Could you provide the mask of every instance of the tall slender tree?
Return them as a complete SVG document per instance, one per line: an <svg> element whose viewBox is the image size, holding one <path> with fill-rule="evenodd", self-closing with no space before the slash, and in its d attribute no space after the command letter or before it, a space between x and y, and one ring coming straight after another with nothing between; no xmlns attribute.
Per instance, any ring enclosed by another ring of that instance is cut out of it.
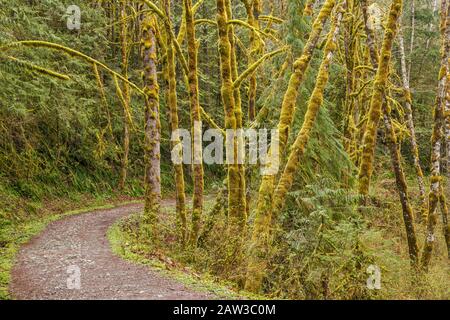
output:
<svg viewBox="0 0 450 320"><path fill-rule="evenodd" d="M359 193L366 197L369 193L370 182L373 171L373 165L377 136L377 131L382 112L383 95L384 95L388 78L392 47L397 30L397 24L402 8L402 0L393 0L390 8L385 30L384 37L379 60L377 72L375 79L374 84L366 127L363 140L363 149L359 173Z"/></svg>
<svg viewBox="0 0 450 320"><path fill-rule="evenodd" d="M160 124L159 105L159 88L157 78L157 54L156 23L155 18L150 13L144 14L142 22L141 50L143 62L143 76L145 99L145 141L144 145L145 159L145 198L144 221L145 227L153 238L156 234L154 231L161 205L161 183L160 160L160 132L161 128Z"/></svg>
<svg viewBox="0 0 450 320"><path fill-rule="evenodd" d="M200 230L201 220L203 209L204 175L202 162L203 160L201 143L202 135L201 115L199 97L198 74L197 58L198 52L198 43L196 39L194 13L191 0L183 0L185 16L186 31L186 35L188 50L188 78L191 120L193 135L193 173L194 189L193 196L192 219L192 228L190 236L190 243L196 246Z"/></svg>
<svg viewBox="0 0 450 320"><path fill-rule="evenodd" d="M427 208L427 203L423 172L420 160L417 140L415 127L413 117L412 105L413 105L412 95L410 87L409 75L407 71L406 60L406 56L405 52L403 35L401 29L398 36L400 52L401 70L402 80L405 98L405 112L406 122L409 132L412 151L419 189L419 194L420 194L422 218L426 220Z"/></svg>
<svg viewBox="0 0 450 320"><path fill-rule="evenodd" d="M446 235L447 249L449 245L449 228L447 218L445 199L443 192L441 170L441 148L445 118L444 114L446 101L447 73L449 54L450 24L450 1L446 0L442 0L441 5L441 21L440 25L441 35L441 67L439 75L438 89L434 112L434 117L433 130L431 142L431 175L427 223L427 233L421 260L422 267L426 270L429 266L431 260L433 248L436 240L435 230L438 218L437 208L441 201L441 211L444 223L444 234Z"/></svg>
<svg viewBox="0 0 450 320"><path fill-rule="evenodd" d="M397 188L402 208L404 225L405 226L411 264L415 268L417 268L419 260L419 252L414 224L414 218L412 206L410 204L406 179L402 165L400 152L398 147L396 134L391 116L391 112L387 98L388 90L385 89L381 95L382 103L383 120L387 139L387 143L390 154L392 166L395 175ZM369 48L369 53L371 64L374 70L378 70L379 64L378 50L375 41L371 41L375 38L374 31L369 25L369 17L366 9L367 2L363 0L362 14L363 14L364 25L366 32L367 45Z"/></svg>
<svg viewBox="0 0 450 320"><path fill-rule="evenodd" d="M232 46L230 42L230 37L227 6L227 0L217 0L217 23L219 38L219 49L221 77L221 94L224 108L225 120L225 129L230 130L235 133L237 128L236 109L236 102L234 94L232 60ZM227 141L226 146L228 174L227 188L228 190L228 210L230 218L238 221L240 213L239 208L238 198L240 186L240 182L237 161L237 155L236 140L233 136L231 141Z"/></svg>
<svg viewBox="0 0 450 320"><path fill-rule="evenodd" d="M233 18L232 8L230 0L225 0L224 4L225 6L228 36L230 47L229 53L230 57L231 79L232 83L234 104L233 108L234 110L236 124L233 145L233 164L236 178L235 185L233 181L229 186L232 190L229 194L229 201L228 205L229 211L229 216L237 221L234 222L230 225L237 224L241 230L245 225L247 217L246 216L246 191L245 168L243 161L243 137L241 133L243 126L242 100L239 86L233 86L238 77L238 69L236 49L234 26L230 22Z"/></svg>
<svg viewBox="0 0 450 320"><path fill-rule="evenodd" d="M172 133L176 132L179 128L178 106L177 97L176 69L175 58L175 50L173 44L174 39L171 32L166 32L166 59L167 63L166 70L166 76L168 88L167 99L167 104L169 108L170 128ZM174 164L174 166L176 201L176 209L181 230L181 236L183 243L187 238L188 232L187 228L186 205L186 200L183 163ZM171 10L170 0L164 0L164 8L166 16L168 20L168 24L167 28L172 29ZM178 136L174 136L172 142L172 148L180 151L179 158L183 157L180 138Z"/></svg>
<svg viewBox="0 0 450 320"><path fill-rule="evenodd" d="M123 110L124 110L123 124L124 128L123 137L123 149L121 169L119 184L119 189L123 191L126 181L128 168L129 156L130 134L129 126L130 128L129 118L126 111L129 109L130 101L130 94L129 85L124 82L122 92L123 90L123 101L126 105ZM122 1L120 4L120 16L119 14L120 22L120 36L121 58L121 63L122 73L125 78L128 78L128 29L126 8L128 4L127 5L127 1Z"/></svg>
<svg viewBox="0 0 450 320"><path fill-rule="evenodd" d="M293 182L299 163L300 159L303 155L311 135L320 108L323 103L324 97L324 93L329 77L329 70L334 57L337 46L337 40L341 26L341 22L346 4L346 0L344 0L342 6L338 6L336 10L337 12L328 35L324 51L324 56L316 79L316 83L314 89L308 102L306 112L302 126L292 147L284 170L281 176L278 184L275 190L273 201L273 215L276 216L283 208L286 200L286 196L292 186Z"/></svg>

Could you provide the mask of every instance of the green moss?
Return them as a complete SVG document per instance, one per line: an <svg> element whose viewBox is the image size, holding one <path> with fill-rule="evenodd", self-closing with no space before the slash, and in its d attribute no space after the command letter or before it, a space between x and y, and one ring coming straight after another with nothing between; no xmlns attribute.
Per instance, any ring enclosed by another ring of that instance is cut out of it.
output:
<svg viewBox="0 0 450 320"><path fill-rule="evenodd" d="M302 126L292 147L292 149L288 157L287 163L276 188L273 200L273 214L276 218L283 208L287 194L291 189L298 166L300 160L303 155L309 141L319 110L322 105L324 97L324 93L329 77L329 71L336 48L336 41L339 33L341 21L343 16L343 12L338 12L333 22L327 38L327 43L325 47L324 56L316 80L315 86L307 105L307 109Z"/></svg>
<svg viewBox="0 0 450 320"><path fill-rule="evenodd" d="M371 99L367 123L363 139L363 148L359 174L359 193L366 196L369 194L370 182L372 174L376 143L376 135L382 111L382 106L384 91L388 80L389 66L391 55L392 46L397 28L397 23L398 19L401 14L401 10L402 0L394 0L391 5L379 61L377 73L375 78L374 87Z"/></svg>
<svg viewBox="0 0 450 320"><path fill-rule="evenodd" d="M313 24L313 28L311 32L302 54L294 63L294 72L291 76L287 89L284 95L281 108L280 119L277 127L279 134L279 154L283 154L285 150L291 125L295 115L295 108L297 100L299 88L303 80L307 68L311 60L324 26L335 4L335 0L327 0L323 6L318 16ZM252 243L250 249L247 276L245 286L246 289L253 292L258 292L265 272L265 266L264 257L267 244L265 241L267 239L270 227L272 211L272 198L275 185L275 175L263 176L259 190L257 207L254 228L252 232Z"/></svg>
<svg viewBox="0 0 450 320"><path fill-rule="evenodd" d="M306 16L312 16L313 14L313 7L316 0L307 0L303 13Z"/></svg>
<svg viewBox="0 0 450 320"><path fill-rule="evenodd" d="M183 3L187 43L188 61L187 83L189 91L190 113L192 130L201 130L201 128L195 128L195 122L201 122L201 110L199 101L198 68L197 59L198 61L198 42L196 38L195 23L195 11L191 0L183 0ZM194 187L193 197L192 226L190 238L190 243L195 246L196 246L200 228L199 224L203 213L204 172L202 161L200 164L194 163L193 168L193 183ZM197 159L202 159L202 151L200 147L200 150L197 150L198 154L193 157ZM194 137L198 134L194 132Z"/></svg>

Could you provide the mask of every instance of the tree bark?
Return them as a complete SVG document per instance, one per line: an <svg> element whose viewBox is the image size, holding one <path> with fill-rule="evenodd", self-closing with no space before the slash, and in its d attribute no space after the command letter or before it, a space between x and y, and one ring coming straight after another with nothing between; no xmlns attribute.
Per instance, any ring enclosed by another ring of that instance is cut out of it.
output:
<svg viewBox="0 0 450 320"><path fill-rule="evenodd" d="M384 121L388 147L390 153L391 161L396 180L397 188L402 208L403 217L408 243L409 253L411 264L414 268L417 268L419 252L414 225L414 217L412 208L409 201L406 179L401 162L401 155L398 148L396 134L392 122L390 111L387 106L386 91L385 89L381 97L383 109L383 119ZM366 1L364 1L362 8L366 8L362 10L367 38L367 44L369 48L370 59L374 70L378 70L379 66L379 62L377 58L377 50L374 40L373 30L369 28L368 19Z"/></svg>
<svg viewBox="0 0 450 320"><path fill-rule="evenodd" d="M167 72L166 76L168 84L168 93L167 102L169 109L169 114L170 128L172 133L179 129L178 107L177 96L176 72L175 55L173 44L172 33L167 31L166 38L166 46ZM175 185L176 197L176 210L181 231L181 239L183 243L187 240L188 233L186 211L186 201L184 175L183 164L174 164ZM169 22L169 28L172 28L171 17L171 11L170 0L164 0L165 13ZM172 148L178 148L180 152L179 156L182 160L183 155L180 146L181 142L178 136L172 142Z"/></svg>
<svg viewBox="0 0 450 320"><path fill-rule="evenodd" d="M145 104L145 141L144 145L145 159L145 194L144 225L152 237L156 236L155 229L158 215L159 215L161 203L161 185L160 162L160 130L159 105L159 89L157 79L157 57L156 32L156 24L154 18L148 14L145 14L142 22L142 38L141 42L144 72L143 73L144 91L146 95Z"/></svg>
<svg viewBox="0 0 450 320"><path fill-rule="evenodd" d="M410 88L410 84L407 71L403 35L400 28L400 31L398 37L400 50L401 70L404 93L406 101L405 102L405 110L406 122L409 132L412 151L414 162L414 166L416 171L420 197L421 203L421 217L424 218L426 217L427 203L423 172L420 161L419 152L416 136L414 123L413 119L412 104L412 96Z"/></svg>
<svg viewBox="0 0 450 320"><path fill-rule="evenodd" d="M401 156L398 148L396 136L389 110L386 105L387 104L386 99L384 99L383 108L383 118L386 132L388 148L390 153L392 165L396 180L397 187L402 208L404 224L405 226L411 264L416 269L418 265L419 253L414 225L414 217L412 208L409 202L407 185L401 162Z"/></svg>
<svg viewBox="0 0 450 320"><path fill-rule="evenodd" d="M202 160L203 161L202 151L201 116L199 97L198 74L197 58L198 50L198 43L196 39L195 30L194 12L192 6L192 0L183 0L184 5L186 24L186 36L188 47L188 64L189 70L188 74L189 94L191 113L191 122L193 134L193 180L194 186L192 216L192 225L190 237L190 243L196 247L199 234L203 209L204 176ZM199 137L201 141L196 141Z"/></svg>
<svg viewBox="0 0 450 320"><path fill-rule="evenodd" d="M123 151L119 184L119 190L123 190L125 186L127 176L128 166L130 136L129 131L129 121L128 116L126 110L130 109L129 108L130 100L130 94L129 85L124 82L123 85L123 92L124 102L126 105L123 110L124 110L123 123L124 128L123 137ZM121 57L121 61L122 75L128 79L128 34L126 18L126 2L120 2L120 35Z"/></svg>
<svg viewBox="0 0 450 320"><path fill-rule="evenodd" d="M308 103L307 109L301 129L291 149L284 171L281 176L278 184L275 190L273 201L273 216L277 216L283 209L286 199L286 195L291 189L300 160L303 155L306 148L318 114L323 101L323 96L329 77L329 69L333 60L337 46L337 38L340 30L340 26L343 15L343 7L338 7L335 19L332 24L328 37L326 46L324 52L324 57L319 70L316 80L316 84ZM344 6L346 1L344 0Z"/></svg>
<svg viewBox="0 0 450 320"><path fill-rule="evenodd" d="M234 101L234 110L236 122L236 135L234 145L234 162L236 167L237 177L237 188L232 192L230 192L231 197L229 197L229 217L236 220L236 224L238 227L238 232L242 231L245 226L247 220L246 199L246 180L244 163L240 163L239 158L245 155L241 153L246 149L243 149L243 136L241 135L239 130L243 128L243 122L242 101L239 87L234 87L233 95ZM230 46L230 55L231 77L233 83L238 77L238 69L234 35L234 29L233 25L228 25L228 35ZM225 0L225 6L226 10L227 22L233 19L231 4L230 0ZM235 189L234 184L230 188Z"/></svg>
<svg viewBox="0 0 450 320"><path fill-rule="evenodd" d="M445 115L444 115L446 100L448 60L449 56L450 21L450 1L446 0L442 0L441 5L441 21L440 25L441 35L441 69L439 75L439 79L437 97L435 105L432 140L431 161L431 181L429 197L429 201L427 223L427 234L421 260L422 269L427 270L429 266L434 245L436 240L435 229L437 222L437 210L439 202L441 202L441 212L444 224L444 231L447 247L449 250L449 236L448 213L446 210L445 198L442 191L441 160L441 147L445 122Z"/></svg>
<svg viewBox="0 0 450 320"><path fill-rule="evenodd" d="M363 139L363 149L358 179L359 185L359 193L364 196L369 195L370 182L373 170L373 164L375 151L378 126L382 112L382 105L383 95L385 91L389 70L389 66L391 59L391 51L397 28L397 22L402 10L402 0L393 0L390 9L384 37L376 76L375 78L374 87L371 99L367 123Z"/></svg>

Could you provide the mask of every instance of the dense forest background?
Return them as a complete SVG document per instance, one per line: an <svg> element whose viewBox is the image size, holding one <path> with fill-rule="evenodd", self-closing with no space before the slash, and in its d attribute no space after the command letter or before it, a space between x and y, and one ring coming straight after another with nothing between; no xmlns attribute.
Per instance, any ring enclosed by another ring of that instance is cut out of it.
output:
<svg viewBox="0 0 450 320"><path fill-rule="evenodd" d="M380 120L369 199L357 192L364 130L371 98L374 76L367 45L361 8L365 4L372 15L374 39L380 49L392 1L386 0L367 1L347 0L323 98L300 165L296 167L294 179L272 231L272 245L265 254L267 272L256 290L248 281L248 263L252 250L235 250L243 243L251 243L261 176L258 168L247 167L248 221L245 231L239 230L239 241L222 241L229 216L222 199L228 171L223 165L204 165L205 204L198 245L188 246L171 238L176 233L177 216L174 210L162 211L157 241L142 240L136 216L125 222L122 227L132 251L143 255L156 251L200 273L207 273L237 289L245 289L271 297L294 299L449 298L448 257L441 218L437 220L436 242L428 272L422 274L409 265L411 256L389 148L391 138ZM18 46L7 51L1 49L6 44L26 40L42 40L74 49L102 63L142 89L141 27L138 1L124 1L0 0L0 227L0 248L4 253L20 236L18 226L55 211L78 207L90 202L142 198L145 194L145 99L110 72L63 52L35 46ZM417 240L421 249L426 238L427 223L423 216L423 201L414 163L415 157L411 143L401 63L405 59L419 158L428 195L432 163L432 137L442 52L441 1L405 0L398 24L401 29L393 42L387 91L393 127L414 213ZM294 70L294 62L308 46L308 39L314 32L313 23L325 1L295 0L258 1L259 33L239 24L234 25L234 45L239 75L263 55L281 48L285 50L265 59L254 74L256 94L252 93L252 82L246 79L238 90L242 101L244 127L277 128L286 90ZM198 46L198 102L210 119L203 119L203 128L226 127L222 95L221 58L218 52L219 37L216 24L217 0L200 0L194 16L203 22L195 27ZM171 116L166 68L167 52L164 23L157 15L159 105L161 126L161 184L164 197L175 198L174 166L171 161ZM286 145L293 145L304 122L310 99L316 87L320 67L327 55L327 35L334 22L325 23L294 104L297 108ZM191 100L182 65L176 60L176 75L179 127L189 129L191 125ZM172 34L179 38L182 53L188 56L188 36L181 36L184 26L183 1L171 1ZM366 287L367 269L371 264L381 267L383 283L381 290L370 290ZM67 7L72 4L81 7L81 30L67 29ZM230 2L234 20L248 21L247 0ZM442 137L442 168L444 193L448 195L447 141ZM188 165L183 165L187 197L193 193L195 169ZM360 105L358 118L348 110L349 105ZM254 97L256 115L248 116ZM151 1L163 11L165 1ZM9 262L4 262L3 269L10 268ZM358 78L349 85L351 76ZM255 33L260 42L255 46Z"/></svg>

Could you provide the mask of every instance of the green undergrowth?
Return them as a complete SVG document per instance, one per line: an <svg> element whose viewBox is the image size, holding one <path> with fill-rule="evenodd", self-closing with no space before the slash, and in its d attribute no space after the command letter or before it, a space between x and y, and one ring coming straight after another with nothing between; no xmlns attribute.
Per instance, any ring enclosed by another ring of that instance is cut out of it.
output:
<svg viewBox="0 0 450 320"><path fill-rule="evenodd" d="M136 214L123 218L114 224L108 231L108 238L112 246L113 252L124 259L148 266L152 269L156 270L186 285L196 291L209 293L219 299L268 299L266 297L239 290L235 284L213 275L200 268L195 263L191 263L185 257L200 258L198 254L193 252L194 249L180 246L176 242L176 236L170 236L170 221L175 221L175 212L173 206L166 209L164 213L165 221L160 224L161 232L164 236L157 245L144 241L140 238L138 229L141 216L140 214ZM208 201L207 207L211 205Z"/></svg>
<svg viewBox="0 0 450 320"><path fill-rule="evenodd" d="M305 186L302 192L291 192L289 208L280 218L269 260L269 273L264 283L263 296L254 296L240 291L245 278L246 256L238 260L228 244L226 216L222 213L215 217L216 222L207 239L196 248L184 247L178 241L175 209L171 207L162 212L157 228L158 239L151 241L141 236L140 228L141 216L137 214L122 219L109 231L109 238L116 254L126 259L148 265L152 268L157 269L192 287L212 292L219 296L234 298L245 297L271 299L391 299L396 300L425 299L450 299L449 267L442 232L438 232L432 264L427 274L417 274L411 269L408 254L408 249L401 208L395 188L395 180L387 175L374 182L370 205L358 212L358 197L340 190L330 189L323 185ZM372 265L380 270L380 289L371 289L366 286L370 276L369 270ZM426 226L418 220L415 224L419 247L422 248L426 233ZM418 209L418 190L411 188L410 193L414 209ZM210 212L211 202L207 202L205 217ZM244 238L243 247L245 253L249 239ZM439 221L438 230L442 227Z"/></svg>

